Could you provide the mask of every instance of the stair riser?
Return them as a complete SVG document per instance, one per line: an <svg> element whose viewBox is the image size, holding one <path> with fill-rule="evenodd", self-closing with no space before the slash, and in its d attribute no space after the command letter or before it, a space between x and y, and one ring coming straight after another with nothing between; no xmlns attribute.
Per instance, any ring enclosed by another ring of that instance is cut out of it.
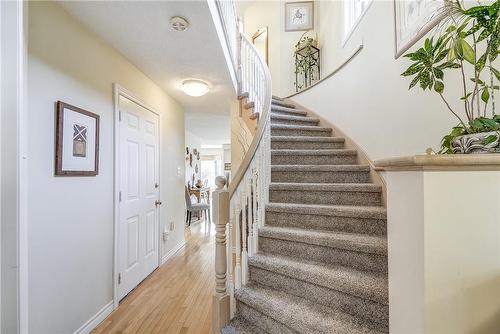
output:
<svg viewBox="0 0 500 334"><path fill-rule="evenodd" d="M361 171L350 171L346 172L342 171L339 172L325 171L271 171L271 182L286 182L309 183L366 183L370 181L370 176L369 172Z"/></svg>
<svg viewBox="0 0 500 334"><path fill-rule="evenodd" d="M272 109L271 112L271 114L279 115L290 116L306 117L307 115L307 113L303 112L298 112L293 109Z"/></svg>
<svg viewBox="0 0 500 334"><path fill-rule="evenodd" d="M369 253L365 253L335 248L308 244L292 241L270 238L259 235L259 251L266 253L274 254L284 256L293 257L332 264L337 264L362 270L381 272L387 272L387 256Z"/></svg>
<svg viewBox="0 0 500 334"><path fill-rule="evenodd" d="M332 205L358 205L362 206L381 205L381 194L378 192L372 192L340 191L336 192L334 191L321 191L299 190L270 190L270 202L277 203L290 203Z"/></svg>
<svg viewBox="0 0 500 334"><path fill-rule="evenodd" d="M320 131L308 130L288 129L271 129L271 135L276 136L298 136L319 137L330 137L332 133L332 131Z"/></svg>
<svg viewBox="0 0 500 334"><path fill-rule="evenodd" d="M273 154L271 158L271 164L274 165L338 165L353 164L357 164L357 155L346 155L342 154L334 155L295 155L291 154L287 155L279 155Z"/></svg>
<svg viewBox="0 0 500 334"><path fill-rule="evenodd" d="M265 315L251 307L239 301L238 301L237 305L238 315L245 319L249 323L270 334L298 334L284 325Z"/></svg>
<svg viewBox="0 0 500 334"><path fill-rule="evenodd" d="M293 278L256 267L250 266L250 280L259 284L300 297L336 310L340 310L351 315L373 322L373 327L381 331L388 331L388 306L382 304L318 285Z"/></svg>
<svg viewBox="0 0 500 334"><path fill-rule="evenodd" d="M279 119L271 118L271 124L286 125L298 125L311 126L315 126L319 124L319 121L313 121L315 122L303 120L293 120Z"/></svg>
<svg viewBox="0 0 500 334"><path fill-rule="evenodd" d="M296 150L305 149L344 149L344 142L311 142L303 141L305 142L299 141L275 141L271 140L271 149L298 149Z"/></svg>
<svg viewBox="0 0 500 334"><path fill-rule="evenodd" d="M371 234L376 235L386 235L387 229L387 224L385 220L379 219L372 219L348 217L343 217L315 215L266 211L266 225L282 227L287 227L304 228L342 232L351 233Z"/></svg>

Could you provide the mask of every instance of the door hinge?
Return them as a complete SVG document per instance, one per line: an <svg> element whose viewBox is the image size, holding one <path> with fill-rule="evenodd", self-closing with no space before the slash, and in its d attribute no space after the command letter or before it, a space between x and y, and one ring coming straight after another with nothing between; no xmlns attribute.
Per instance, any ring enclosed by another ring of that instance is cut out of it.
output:
<svg viewBox="0 0 500 334"><path fill-rule="evenodd" d="M123 201L122 200L122 193L120 190L119 195L119 202Z"/></svg>
<svg viewBox="0 0 500 334"><path fill-rule="evenodd" d="M119 273L118 276L118 284L121 284L121 273Z"/></svg>
<svg viewBox="0 0 500 334"><path fill-rule="evenodd" d="M123 112L119 111L119 121L123 120L122 119L122 113Z"/></svg>

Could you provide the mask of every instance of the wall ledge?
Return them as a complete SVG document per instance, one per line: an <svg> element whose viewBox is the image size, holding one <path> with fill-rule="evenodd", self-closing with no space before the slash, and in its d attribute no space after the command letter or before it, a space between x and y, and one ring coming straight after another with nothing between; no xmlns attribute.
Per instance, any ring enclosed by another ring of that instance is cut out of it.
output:
<svg viewBox="0 0 500 334"><path fill-rule="evenodd" d="M460 155L418 155L402 157L388 158L374 160L373 163L376 171L415 171L424 170L447 171L459 170L460 171L472 171L483 170L485 171L500 170L500 154L474 154Z"/></svg>

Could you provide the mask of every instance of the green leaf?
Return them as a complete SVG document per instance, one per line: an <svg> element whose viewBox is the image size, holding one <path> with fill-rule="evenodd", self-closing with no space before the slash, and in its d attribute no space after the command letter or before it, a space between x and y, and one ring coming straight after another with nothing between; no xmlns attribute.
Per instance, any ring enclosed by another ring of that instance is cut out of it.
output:
<svg viewBox="0 0 500 334"><path fill-rule="evenodd" d="M483 89L481 96L482 101L487 104L490 97L489 91L486 87L485 89Z"/></svg>
<svg viewBox="0 0 500 334"><path fill-rule="evenodd" d="M434 87L435 91L441 94L442 92L443 94L444 88L444 83L441 81L436 81Z"/></svg>
<svg viewBox="0 0 500 334"><path fill-rule="evenodd" d="M488 55L484 54L478 60L476 64L476 70L477 72L481 72L483 69L485 65L487 56Z"/></svg>
<svg viewBox="0 0 500 334"><path fill-rule="evenodd" d="M467 93L465 96L464 96L459 99L464 100L465 100L469 98L472 94L472 92Z"/></svg>
<svg viewBox="0 0 500 334"><path fill-rule="evenodd" d="M470 80L475 83L477 83L481 85L484 85L484 83L481 79L471 78Z"/></svg>
<svg viewBox="0 0 500 334"><path fill-rule="evenodd" d="M465 40L466 39L459 39L462 51L462 55L465 60L472 64L476 63L475 62L475 53L473 49Z"/></svg>
<svg viewBox="0 0 500 334"><path fill-rule="evenodd" d="M427 71L425 71L421 73L420 78L420 87L424 90L428 87L430 86L431 82L430 77L430 73Z"/></svg>
<svg viewBox="0 0 500 334"><path fill-rule="evenodd" d="M493 74L494 74L498 81L499 80L500 82L500 71L499 71L493 67L490 66L490 69Z"/></svg>
<svg viewBox="0 0 500 334"><path fill-rule="evenodd" d="M499 134L492 134L494 135L489 135L489 136L485 138L484 143L485 145L489 145L489 144L493 143L499 139Z"/></svg>
<svg viewBox="0 0 500 334"><path fill-rule="evenodd" d="M442 80L444 76L444 72L440 69L439 68L435 68L433 69L434 75L435 75L437 79L441 79Z"/></svg>
<svg viewBox="0 0 500 334"><path fill-rule="evenodd" d="M419 63L417 63L412 65L400 75L404 76L408 76L413 75L418 72L423 68L423 65Z"/></svg>
<svg viewBox="0 0 500 334"><path fill-rule="evenodd" d="M454 61L452 60L456 59L456 57L455 48L453 47L451 47L448 51L447 57L448 61Z"/></svg>
<svg viewBox="0 0 500 334"><path fill-rule="evenodd" d="M420 79L420 75L417 75L411 82L411 83L408 89L410 90L412 88L418 83Z"/></svg>

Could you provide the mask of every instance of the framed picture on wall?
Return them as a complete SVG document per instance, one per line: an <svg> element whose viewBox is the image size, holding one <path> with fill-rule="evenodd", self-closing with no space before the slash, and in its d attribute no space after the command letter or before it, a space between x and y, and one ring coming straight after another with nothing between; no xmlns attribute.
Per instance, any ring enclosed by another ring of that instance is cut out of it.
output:
<svg viewBox="0 0 500 334"><path fill-rule="evenodd" d="M305 31L310 30L314 28L314 1L304 1L302 2L289 2L285 3L285 31Z"/></svg>
<svg viewBox="0 0 500 334"><path fill-rule="evenodd" d="M95 176L98 174L99 158L99 123L100 119L99 115L90 112L63 102L57 100L56 105L55 144L55 175L60 176Z"/></svg>
<svg viewBox="0 0 500 334"><path fill-rule="evenodd" d="M395 58L399 58L403 54L413 45L438 24L445 15L441 9L444 5L444 0L394 0L395 22L395 38L396 49Z"/></svg>

